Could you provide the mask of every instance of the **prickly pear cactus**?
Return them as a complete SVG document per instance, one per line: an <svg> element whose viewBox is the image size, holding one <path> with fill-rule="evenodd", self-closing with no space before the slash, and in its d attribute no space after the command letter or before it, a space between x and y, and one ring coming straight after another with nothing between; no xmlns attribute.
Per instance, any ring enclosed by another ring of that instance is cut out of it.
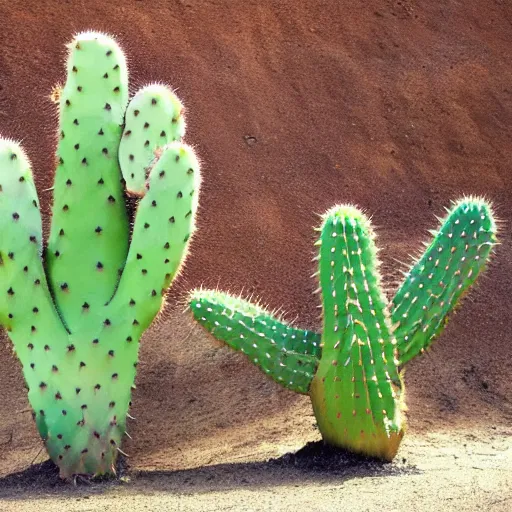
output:
<svg viewBox="0 0 512 512"><path fill-rule="evenodd" d="M69 46L66 84L59 94L59 132L51 230L44 262L39 204L29 162L21 147L11 140L0 139L0 322L6 329L21 362L35 421L51 458L59 465L62 478L78 474L94 475L115 472L115 463L123 437L136 370L140 337L162 307L165 291L181 268L193 229L199 189L199 165L192 149L180 141L185 129L181 103L168 88L158 85L140 90L128 106L128 74L124 54L113 39L101 33L90 32L77 35ZM139 198L131 239L123 182Z"/></svg>
<svg viewBox="0 0 512 512"><path fill-rule="evenodd" d="M362 454L390 460L395 456L404 433L404 386L401 373L404 364L425 351L447 323L448 316L485 266L496 242L496 227L490 205L481 199L465 198L455 203L423 254L407 273L404 282L389 306L386 301L381 285L375 238L369 219L355 207L337 205L324 215L319 238L318 272L323 306L323 328L321 334L294 328L260 307L217 291L195 290L190 297L190 307L195 319L218 339L244 353L269 376L291 390L310 395L320 432L327 443Z"/></svg>

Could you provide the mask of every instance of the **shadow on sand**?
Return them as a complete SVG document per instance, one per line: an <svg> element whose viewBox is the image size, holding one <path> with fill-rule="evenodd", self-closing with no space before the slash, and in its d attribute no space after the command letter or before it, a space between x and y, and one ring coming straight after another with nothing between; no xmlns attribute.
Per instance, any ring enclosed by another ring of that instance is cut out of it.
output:
<svg viewBox="0 0 512 512"><path fill-rule="evenodd" d="M281 457L263 462L228 463L183 470L169 471L143 471L131 470L127 467L125 459L120 459L118 467L118 478L101 478L91 480L77 477L73 485L60 480L57 467L49 460L40 464L34 465L24 471L12 474L0 479L0 498L6 499L33 498L56 495L80 496L98 494L121 487L126 492L158 492L174 494L193 494L244 488L254 489L284 485L301 485L327 481L339 484L354 478L397 476L407 474L420 474L419 470L402 459L388 463L355 455L345 451L331 448L319 441L309 443L296 453L288 453Z"/></svg>

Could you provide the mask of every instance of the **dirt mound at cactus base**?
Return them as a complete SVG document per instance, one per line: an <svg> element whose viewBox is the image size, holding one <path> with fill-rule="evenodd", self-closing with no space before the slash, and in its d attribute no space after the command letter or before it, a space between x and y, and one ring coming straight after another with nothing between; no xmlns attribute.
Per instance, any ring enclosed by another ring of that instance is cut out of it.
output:
<svg viewBox="0 0 512 512"><path fill-rule="evenodd" d="M126 444L129 483L102 483L73 489L56 482L50 468L30 465L45 460L30 415L18 364L6 343L0 343L0 490L1 510L116 510L120 508L164 510L297 510L297 503L314 510L365 509L428 510L509 510L511 502L512 346L512 214L512 69L509 58L512 35L512 8L507 1L435 2L364 0L311 2L255 0L198 2L192 0L119 2L12 1L0 3L0 132L21 140L34 165L42 202L49 210L56 114L47 98L54 84L64 79L63 45L74 31L92 28L116 34L128 53L133 88L158 79L174 85L187 107L188 141L195 144L203 160L203 187L198 230L185 271L171 293L170 306L144 338L129 439ZM239 355L222 348L197 328L175 303L191 288L202 284L259 297L272 308L284 308L288 318L307 328L319 327L312 258L316 216L337 202L352 202L371 213L380 240L383 277L392 294L409 253L415 253L446 204L464 193L491 197L503 222L495 260L428 356L412 363L406 374L409 429L396 461L387 466L358 463L311 448L297 455L286 455L319 438L308 399L278 388ZM317 467L327 457L333 465Z"/></svg>

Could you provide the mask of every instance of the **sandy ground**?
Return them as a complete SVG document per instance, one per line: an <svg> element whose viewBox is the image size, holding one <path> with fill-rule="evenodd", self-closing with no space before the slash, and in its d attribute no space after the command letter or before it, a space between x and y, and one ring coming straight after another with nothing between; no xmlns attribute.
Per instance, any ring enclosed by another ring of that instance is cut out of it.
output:
<svg viewBox="0 0 512 512"><path fill-rule="evenodd" d="M470 511L476 510L497 511L510 511L512 499L510 492L512 452L508 438L510 430L497 427L492 434L478 430L410 436L404 444L396 461L390 465L351 459L345 456L322 453L317 445L307 447L300 453L266 461L259 461L260 455L254 455L253 461L222 464L177 471L133 471L119 481L101 484L79 485L74 488L56 481L55 473L46 476L43 466L35 466L27 473L10 475L0 490L3 511L33 510L48 511L64 509L71 511L115 511L127 508L134 511L150 510L195 511L239 510L250 511L286 510L304 510L332 511L341 509L368 511L379 510L402 511L451 510Z"/></svg>
<svg viewBox="0 0 512 512"><path fill-rule="evenodd" d="M134 510L437 510L511 510L512 318L510 299L512 288L512 68L510 61L512 6L508 1L435 2L364 0L348 1L244 0L58 1L0 0L0 133L21 139L33 163L43 205L49 206L56 116L48 97L53 85L63 79L64 45L75 31L92 28L116 34L128 53L133 89L153 80L164 80L177 88L187 107L188 136L203 159L203 183L198 232L184 272L171 292L167 309L143 339L130 435L123 448L130 456L121 482L73 486L60 484L45 459L29 413L19 367L7 342L0 345L0 510L117 510L126 505ZM203 284L258 297L272 308L282 308L300 327L317 328L319 323L312 257L316 216L337 202L357 203L371 213L377 230L385 281L391 294L400 280L401 261L409 261L446 204L463 194L480 194L492 199L503 224L494 263L427 356L411 364L406 373L409 430L395 463L383 466L324 452L317 444L296 455L289 455L319 438L308 399L277 388L239 355L229 352L193 326L179 303L190 288Z"/></svg>

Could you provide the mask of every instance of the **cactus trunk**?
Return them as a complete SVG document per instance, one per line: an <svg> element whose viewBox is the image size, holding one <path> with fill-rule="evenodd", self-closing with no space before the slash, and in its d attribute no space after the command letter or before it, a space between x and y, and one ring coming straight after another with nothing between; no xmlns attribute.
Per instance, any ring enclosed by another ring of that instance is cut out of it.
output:
<svg viewBox="0 0 512 512"><path fill-rule="evenodd" d="M323 307L322 353L318 369L313 380L310 395L320 431L327 442L357 452L390 460L394 457L403 434L403 425L401 397L401 384L395 359L396 341L392 333L385 299L381 290L373 233L368 219L354 208L340 207L332 210L326 214L321 228L319 270Z"/></svg>

